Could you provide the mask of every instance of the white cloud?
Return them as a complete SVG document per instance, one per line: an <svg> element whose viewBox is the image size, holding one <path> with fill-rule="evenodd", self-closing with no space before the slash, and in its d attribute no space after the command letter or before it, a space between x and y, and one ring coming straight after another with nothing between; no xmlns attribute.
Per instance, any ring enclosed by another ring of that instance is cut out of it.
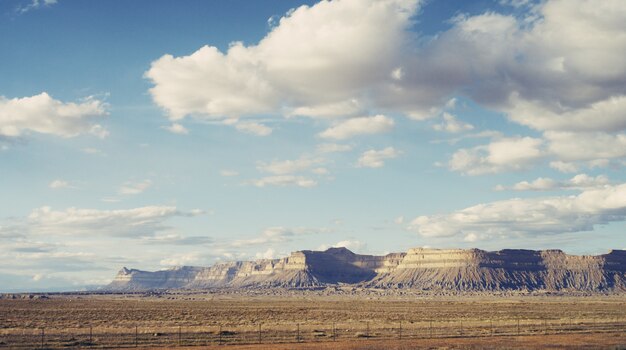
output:
<svg viewBox="0 0 626 350"><path fill-rule="evenodd" d="M182 125L178 123L172 123L171 125L166 127L161 127L164 129L172 133L181 135L185 135L189 133L189 130Z"/></svg>
<svg viewBox="0 0 626 350"><path fill-rule="evenodd" d="M317 152L322 153L332 153L347 152L352 150L354 146L343 144L329 143L325 143L323 144L319 144L317 147Z"/></svg>
<svg viewBox="0 0 626 350"><path fill-rule="evenodd" d="M86 148L81 149L82 152L86 154L94 155L98 155L105 156L106 154L102 151L98 149L90 147Z"/></svg>
<svg viewBox="0 0 626 350"><path fill-rule="evenodd" d="M270 248L267 249L267 250L263 252L259 252L255 254L255 257L258 259L275 259L276 257L276 253L274 249Z"/></svg>
<svg viewBox="0 0 626 350"><path fill-rule="evenodd" d="M322 167L317 167L319 168L313 168L311 172L318 175L327 175L331 172L326 168Z"/></svg>
<svg viewBox="0 0 626 350"><path fill-rule="evenodd" d="M44 92L36 96L10 99L0 95L0 137L18 137L29 132L34 132L64 137L72 137L82 134L91 133L101 138L107 137L108 132L101 126L93 121L106 115L106 104L93 98L88 98L81 102L77 103L70 102L66 103L52 98Z"/></svg>
<svg viewBox="0 0 626 350"><path fill-rule="evenodd" d="M600 175L593 177L586 174L579 174L568 180L564 181L558 181L548 178L538 178L531 182L523 181L516 184L509 188L502 186L497 186L497 190L502 190L509 189L517 191L547 191L569 189L581 190L599 188L609 185L610 183L609 179L604 175Z"/></svg>
<svg viewBox="0 0 626 350"><path fill-rule="evenodd" d="M29 4L22 6L18 7L16 11L21 14L25 13L32 10L36 10L44 7L48 7L58 3L58 0L32 0Z"/></svg>
<svg viewBox="0 0 626 350"><path fill-rule="evenodd" d="M576 164L569 162L557 161L553 161L549 163L550 167L564 173L573 173L578 171L578 167Z"/></svg>
<svg viewBox="0 0 626 350"><path fill-rule="evenodd" d="M491 236L500 235L506 236L520 234L544 235L593 230L595 226L612 222L626 221L626 184L612 186L608 185L603 187L587 189L575 196L569 196L522 199L518 198L477 205L448 214L416 217L408 227L424 237L446 237L458 235L466 236L470 234Z"/></svg>
<svg viewBox="0 0 626 350"><path fill-rule="evenodd" d="M253 185L257 187L274 186L294 186L303 187L307 188L317 186L317 181L313 179L302 176L288 175L278 175L274 176L270 176L250 181Z"/></svg>
<svg viewBox="0 0 626 350"><path fill-rule="evenodd" d="M269 227L263 230L261 234L254 238L236 240L230 243L230 246L235 247L240 247L279 243L284 243L292 241L299 236L312 235L328 231L325 229L315 229L299 227L297 228L291 228L279 226L274 227Z"/></svg>
<svg viewBox="0 0 626 350"><path fill-rule="evenodd" d="M294 160L281 160L283 161L275 160L268 163L262 162L258 162L257 169L260 171L277 175L282 175L296 173L306 171L323 163L324 160L321 158L299 157L301 158Z"/></svg>
<svg viewBox="0 0 626 350"><path fill-rule="evenodd" d="M298 107L289 112L287 116L303 116L315 118L328 118L330 119L340 117L349 117L357 115L362 109L362 107L356 99L352 99L334 103L309 106L304 106Z"/></svg>
<svg viewBox="0 0 626 350"><path fill-rule="evenodd" d="M369 95L369 90L392 78L390 74L398 65L399 54L406 40L405 30L411 25L410 19L417 9L417 1L392 1L346 0L318 3L312 6L301 6L287 13L256 46L245 46L239 42L232 43L225 54L210 46L205 46L188 56L176 57L167 54L155 61L145 75L154 85L150 92L156 104L165 109L172 120L177 120L189 115L220 119L228 117L274 112L286 106L287 115L304 115L319 117L353 114L359 108L354 106L359 97Z"/></svg>
<svg viewBox="0 0 626 350"><path fill-rule="evenodd" d="M354 252L359 252L364 250L367 248L367 244L357 240L344 240L330 245L326 244L320 245L317 249L317 250L322 251L324 251L330 248L339 248L341 247L346 248Z"/></svg>
<svg viewBox="0 0 626 350"><path fill-rule="evenodd" d="M138 182L127 182L119 188L118 193L124 195L134 195L139 194L143 192L152 186L152 181L148 179Z"/></svg>
<svg viewBox="0 0 626 350"><path fill-rule="evenodd" d="M110 133L107 129L100 125L96 124L91 127L89 131L90 134L95 136L101 139L103 139L107 138L110 134Z"/></svg>
<svg viewBox="0 0 626 350"><path fill-rule="evenodd" d="M543 145L543 140L529 137L516 137L514 138L503 138L493 141L487 145L483 145L468 149L461 149L455 152L448 163L449 168L454 171L458 171L470 175L476 175L513 170L521 170L529 167L545 156L545 151L542 149Z"/></svg>
<svg viewBox="0 0 626 350"><path fill-rule="evenodd" d="M366 151L359 157L357 165L359 167L379 168L384 166L384 160L396 158L402 153L392 147L388 147L381 150L370 150Z"/></svg>
<svg viewBox="0 0 626 350"><path fill-rule="evenodd" d="M557 157L561 161L569 162L578 161L596 161L600 159L610 159L626 157L626 134L622 133L618 134L613 134L598 132L561 132L552 131L544 133L545 137L549 143L549 151Z"/></svg>
<svg viewBox="0 0 626 350"><path fill-rule="evenodd" d="M171 229L163 223L170 218L182 216L191 216L200 215L199 211L183 212L174 207L156 206L148 206L122 210L105 210L70 208L63 211L56 211L49 207L43 207L33 210L23 223L25 231L40 235L50 235L54 236L69 235L100 235L134 237L155 235L153 234Z"/></svg>
<svg viewBox="0 0 626 350"><path fill-rule="evenodd" d="M360 251L366 248L367 244L357 240L342 240L344 241L340 241L333 245L333 247L344 247L354 252Z"/></svg>
<svg viewBox="0 0 626 350"><path fill-rule="evenodd" d="M183 245L194 246L210 244L214 244L214 239L210 237L206 236L184 236L180 234L176 233L167 233L165 234L159 234L152 236L146 236L141 238L141 242L144 242L148 244L175 245Z"/></svg>
<svg viewBox="0 0 626 350"><path fill-rule="evenodd" d="M387 117L383 115L377 115L370 117L362 117L349 119L327 129L319 134L320 137L341 140L360 135L368 135L386 132L392 129L395 124L392 118Z"/></svg>
<svg viewBox="0 0 626 350"><path fill-rule="evenodd" d="M516 16L488 12L476 15L462 15L454 18L449 29L428 38L416 38L409 29L419 8L419 1L344 0L323 2L297 8L282 17L265 37L255 45L232 44L225 53L207 45L190 55L177 58L167 55L154 62L146 75L154 84L151 93L156 104L165 109L172 121L189 116L221 119L231 117L265 114L305 115L317 118L352 117L372 112L390 115L400 113L419 120L440 115L444 110L454 108L450 95L466 98L482 107L505 114L509 120L544 133L555 167L574 155L555 133L572 133L574 140L580 133L579 148L587 148L576 162L596 162L626 158L618 149L624 149L622 140L626 126L626 63L622 53L626 51L626 38L622 24L626 19L622 0L606 0L599 3L586 0L549 0L531 4L524 0L502 0L507 4L526 11ZM450 114L434 128L457 133L471 128L470 121L460 122ZM320 134L338 138L351 136L348 125L338 124ZM493 165L488 163L475 173L487 173L519 169ZM606 139L616 146L601 150L595 146L600 139ZM482 159L466 148L460 151L458 157Z"/></svg>
<svg viewBox="0 0 626 350"><path fill-rule="evenodd" d="M582 132L597 131L601 131L612 132L626 129L626 119L624 116L624 110L626 110L626 95L616 96L610 96L606 99L591 103L590 105L575 109L568 109L564 108L556 111L546 108L530 101L521 100L517 94L513 94L510 102L512 106L508 111L510 118L517 123L528 126L541 131L578 131Z"/></svg>
<svg viewBox="0 0 626 350"><path fill-rule="evenodd" d="M209 257L205 254L198 252L188 252L190 253L177 254L161 260L159 265L166 266L176 267L181 266L202 266L207 265L210 261Z"/></svg>
<svg viewBox="0 0 626 350"><path fill-rule="evenodd" d="M224 177L235 177L239 175L239 172L232 170L225 169L220 171L220 175Z"/></svg>
<svg viewBox="0 0 626 350"><path fill-rule="evenodd" d="M258 136L267 136L271 134L273 130L269 127L265 125L259 123L253 122L237 122L234 127L239 131Z"/></svg>
<svg viewBox="0 0 626 350"><path fill-rule="evenodd" d="M474 126L468 123L463 122L458 120L455 116L449 113L444 112L442 116L442 123L433 125L433 128L438 131L445 131L451 133L459 133L465 131L469 131L474 129Z"/></svg>
<svg viewBox="0 0 626 350"><path fill-rule="evenodd" d="M48 187L52 189L59 189L66 188L70 188L72 187L68 182L64 180L56 179L49 183Z"/></svg>

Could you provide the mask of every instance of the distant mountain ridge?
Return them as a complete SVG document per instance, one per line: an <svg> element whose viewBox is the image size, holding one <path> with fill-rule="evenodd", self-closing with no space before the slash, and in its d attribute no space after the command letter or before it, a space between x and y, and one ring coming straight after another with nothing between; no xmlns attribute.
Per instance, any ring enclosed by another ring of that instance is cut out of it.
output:
<svg viewBox="0 0 626 350"><path fill-rule="evenodd" d="M559 250L547 250L541 251L509 249L491 252L475 249L440 249L414 248L405 253L393 253L382 256L356 254L345 248L331 248L325 251L298 251L285 258L219 263L209 267L196 267L186 266L152 272L123 268L105 290L124 292L165 289L265 288L310 289L345 284L368 288L399 289L413 289L435 291L474 292L523 291L626 292L626 250L614 250L606 254L595 256L582 256L568 255Z"/></svg>

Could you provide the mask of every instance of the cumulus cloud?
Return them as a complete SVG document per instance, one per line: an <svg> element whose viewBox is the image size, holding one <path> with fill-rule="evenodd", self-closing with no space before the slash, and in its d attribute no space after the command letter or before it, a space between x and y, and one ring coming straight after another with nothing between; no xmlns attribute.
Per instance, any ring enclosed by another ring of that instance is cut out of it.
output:
<svg viewBox="0 0 626 350"><path fill-rule="evenodd" d="M419 216L412 221L408 228L426 237L449 237L459 235L494 236L501 235L505 236L521 234L539 235L586 231L591 231L598 225L626 220L626 184L619 184L587 189L575 196L561 196L538 198L518 198L476 205L448 214L424 216Z"/></svg>
<svg viewBox="0 0 626 350"><path fill-rule="evenodd" d="M169 126L165 127L162 128L172 133L181 135L185 135L189 133L189 130L182 125L178 123L173 123Z"/></svg>
<svg viewBox="0 0 626 350"><path fill-rule="evenodd" d="M152 181L148 179L138 182L127 182L119 188L118 193L124 195L134 195L139 194L143 192L152 186Z"/></svg>
<svg viewBox="0 0 626 350"><path fill-rule="evenodd" d="M506 187L501 185L496 186L496 190L534 191L571 190L582 190L603 187L610 184L609 178L604 175L599 175L595 177L584 174L579 174L568 180L564 181L558 181L548 178L538 178L530 182L526 181L519 182L510 187Z"/></svg>
<svg viewBox="0 0 626 350"><path fill-rule="evenodd" d="M450 28L430 38L415 38L409 29L419 8L417 1L344 0L323 2L294 9L279 20L258 44L247 46L235 41L225 53L212 46L206 46L187 56L176 57L166 55L153 62L146 76L154 84L150 91L156 104L163 108L173 121L189 116L218 119L263 114L306 115L317 118L352 117L372 112L388 114L397 113L419 120L440 116L451 96L462 96L485 108L502 113L511 121L538 131L550 149L553 162L595 162L605 159L622 159L626 156L612 147L602 150L595 146L597 140L606 139L613 145L622 146L626 124L623 111L626 104L626 65L622 53L626 51L626 39L622 23L626 22L626 12L621 0L594 1L584 0L550 0L532 4L519 0L503 2L524 10L514 15L496 13L491 11L476 15L459 15L450 21ZM471 129L470 122L460 122L451 114L444 114L442 123L434 126L441 131L458 132ZM331 138L349 138L355 118L330 127L320 135ZM494 166L487 161L481 170L459 169L464 172L489 173L526 168L530 163ZM581 135L577 144L586 149L583 160L566 160L576 153L568 151L567 132L575 139ZM458 158L484 160L475 150L459 150Z"/></svg>
<svg viewBox="0 0 626 350"><path fill-rule="evenodd" d="M534 164L545 156L545 152L543 148L544 140L530 137L515 137L513 138L500 138L488 144L466 149L460 149L453 154L448 164L449 168L454 171L458 171L470 175L477 175L491 173L496 173L511 170L522 170Z"/></svg>
<svg viewBox="0 0 626 350"><path fill-rule="evenodd" d="M265 125L259 123L253 122L238 122L235 124L235 128L240 131L245 133L252 134L258 136L267 136L271 134L273 130L269 127Z"/></svg>
<svg viewBox="0 0 626 350"><path fill-rule="evenodd" d="M377 115L370 117L362 117L349 119L327 129L319 134L320 137L341 140L360 135L366 135L382 133L391 130L395 124L392 118L387 117L383 115Z"/></svg>
<svg viewBox="0 0 626 350"><path fill-rule="evenodd" d="M106 115L106 104L94 98L88 98L78 103L70 102L64 102L54 99L44 92L36 96L9 99L0 95L0 137L6 137L10 138L17 137L29 132L34 132L64 137L72 137L82 134L92 134L101 138L107 137L108 132L100 125L93 122Z"/></svg>
<svg viewBox="0 0 626 350"><path fill-rule="evenodd" d="M317 3L312 6L302 6L288 12L257 45L247 46L239 42L233 42L225 53L212 46L205 46L188 56L174 57L167 54L153 62L145 75L154 84L150 92L156 104L166 110L171 120L178 120L187 116L216 119L275 112L282 109L286 115L304 115L314 117L331 117L352 115L361 109L358 101L373 89L382 88L386 81L392 81L391 72L398 68L399 57L407 40L405 32L411 23L410 19L417 9L417 1L375 1L348 0Z"/></svg>
<svg viewBox="0 0 626 350"><path fill-rule="evenodd" d="M474 126L468 123L463 122L459 120L453 115L447 112L443 112L442 119L441 123L433 125L433 128L438 131L443 131L451 133L459 133L465 131L469 131L474 129Z"/></svg>
<svg viewBox="0 0 626 350"><path fill-rule="evenodd" d="M402 153L396 150L392 147L388 147L381 150L370 150L366 151L359 157L357 165L359 167L379 168L384 166L384 160L396 158Z"/></svg>
<svg viewBox="0 0 626 350"><path fill-rule="evenodd" d="M318 182L314 177L329 174L329 170L322 166L326 161L324 158L304 155L299 158L294 160L274 160L270 162L257 162L257 170L263 173L268 173L272 175L248 181L248 183L257 187L276 186L283 186L312 187L317 186Z"/></svg>
<svg viewBox="0 0 626 350"><path fill-rule="evenodd" d="M315 106L303 106L292 109L286 116L303 116L322 119L330 119L340 117L349 117L356 116L363 108L357 99L349 99L351 100L342 101L334 103L314 105Z"/></svg>

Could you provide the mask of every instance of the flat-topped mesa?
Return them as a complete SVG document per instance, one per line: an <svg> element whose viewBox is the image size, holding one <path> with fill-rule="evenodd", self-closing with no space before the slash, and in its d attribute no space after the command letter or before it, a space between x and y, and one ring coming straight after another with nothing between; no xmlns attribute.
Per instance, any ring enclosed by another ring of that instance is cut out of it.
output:
<svg viewBox="0 0 626 350"><path fill-rule="evenodd" d="M122 268L111 284L104 289L122 291L132 291L152 289L263 288L315 288L348 284L361 287L392 288L407 288L459 292L488 291L527 291L626 292L626 251L614 250L607 254L595 256L582 256L568 255L559 250L540 251L509 249L491 252L480 250L414 248L405 253L393 253L382 256L356 254L345 248L331 248L325 251L297 251L284 258L219 263L209 267L181 267L152 272Z"/></svg>
<svg viewBox="0 0 626 350"><path fill-rule="evenodd" d="M182 288L193 281L195 277L203 268L197 267L184 266L152 272L133 269L122 268L107 289L113 289L117 290L130 291L150 289L171 288Z"/></svg>
<svg viewBox="0 0 626 350"><path fill-rule="evenodd" d="M419 248L411 248L407 253L397 267L399 269L434 268L466 267L469 266L478 266L484 258L484 252L476 249L465 250L461 249L441 249Z"/></svg>

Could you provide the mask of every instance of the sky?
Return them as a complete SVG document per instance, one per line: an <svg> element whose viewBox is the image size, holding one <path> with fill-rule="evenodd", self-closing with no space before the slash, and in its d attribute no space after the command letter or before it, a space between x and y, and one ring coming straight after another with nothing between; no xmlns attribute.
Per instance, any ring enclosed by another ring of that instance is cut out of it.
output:
<svg viewBox="0 0 626 350"><path fill-rule="evenodd" d="M106 1L54 0L1 0L0 11L0 291L75 290L108 283L123 266L154 271L182 265L206 266L222 261L286 257L291 251L344 246L362 255L405 251L411 247L503 249L561 249L570 254L601 254L626 247L626 3L621 0L501 0L455 1L451 0L211 1L118 0Z"/></svg>

